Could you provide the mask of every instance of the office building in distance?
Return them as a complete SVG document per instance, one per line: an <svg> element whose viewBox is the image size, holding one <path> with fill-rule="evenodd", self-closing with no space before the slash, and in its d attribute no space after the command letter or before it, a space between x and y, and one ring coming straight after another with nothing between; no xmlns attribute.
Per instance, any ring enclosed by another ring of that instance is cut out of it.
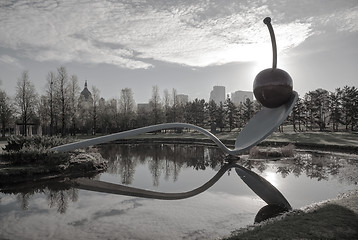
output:
<svg viewBox="0 0 358 240"><path fill-rule="evenodd" d="M253 101L253 92L249 91L240 91L241 90L231 93L231 101L236 105L240 105L240 103L242 103L246 102L246 99L251 99L249 100Z"/></svg>
<svg viewBox="0 0 358 240"><path fill-rule="evenodd" d="M177 94L176 97L179 104L184 104L188 103L189 99L189 96L185 94Z"/></svg>
<svg viewBox="0 0 358 240"><path fill-rule="evenodd" d="M225 101L226 92L225 91L225 87L223 86L214 86L212 91L210 92L210 96L209 101L214 100L215 103L219 105L221 101L223 104Z"/></svg>

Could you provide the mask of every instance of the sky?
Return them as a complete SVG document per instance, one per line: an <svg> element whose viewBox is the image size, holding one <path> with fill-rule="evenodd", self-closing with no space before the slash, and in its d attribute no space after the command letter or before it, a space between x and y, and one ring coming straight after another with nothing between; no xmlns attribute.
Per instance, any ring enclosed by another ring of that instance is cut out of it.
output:
<svg viewBox="0 0 358 240"><path fill-rule="evenodd" d="M4 90L12 97L16 91L16 83L24 70L29 72L30 79L40 95L45 93L47 75L61 66L65 66L69 75L77 75L81 89L87 79L90 90L93 85L100 90L100 95L106 99L118 98L122 88L131 88L137 103L148 102L152 95L152 87L157 84L162 97L164 89L176 89L178 94L188 94L191 101L196 98L208 100L210 92L215 85L225 86L227 93L239 90L251 91L255 76L262 70L272 66L272 52L270 36L267 27L263 22L264 17L270 16L276 37L278 53L277 66L290 74L293 80L293 87L301 96L320 87L333 92L337 87L358 86L358 0L352 0L212 0L184 0L176 1L154 0L113 1L95 0L68 1L62 0L0 0L0 88Z"/></svg>

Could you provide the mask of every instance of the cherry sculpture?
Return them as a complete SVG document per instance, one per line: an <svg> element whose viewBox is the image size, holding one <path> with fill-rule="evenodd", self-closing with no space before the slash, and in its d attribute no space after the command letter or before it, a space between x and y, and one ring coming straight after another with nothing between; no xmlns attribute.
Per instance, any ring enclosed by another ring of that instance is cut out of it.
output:
<svg viewBox="0 0 358 240"><path fill-rule="evenodd" d="M289 74L285 71L281 69L277 68L277 50L275 37L273 29L271 23L271 17L266 17L263 21L267 26L270 33L273 52L273 63L272 67L261 71L255 78L253 85L254 94L256 98L264 107L271 108L276 108L282 105L288 101L292 97L293 91L293 83L291 78Z"/></svg>

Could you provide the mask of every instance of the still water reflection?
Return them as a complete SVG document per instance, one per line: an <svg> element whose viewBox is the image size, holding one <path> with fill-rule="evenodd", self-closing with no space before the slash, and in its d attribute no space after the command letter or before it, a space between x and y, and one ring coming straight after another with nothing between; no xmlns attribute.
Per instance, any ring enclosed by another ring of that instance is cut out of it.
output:
<svg viewBox="0 0 358 240"><path fill-rule="evenodd" d="M191 198L181 200L169 201L117 195L81 190L66 182L49 182L36 184L30 183L18 186L14 189L2 189L0 196L0 238L25 239L49 238L60 239L95 239L99 238L118 239L192 239L200 238L211 239L227 235L233 230L253 223L256 213L266 204L241 181L234 171L229 171L213 186L204 192ZM119 145L110 144L101 146L99 150L104 158L109 159L109 167L107 172L97 176L95 179L149 190L165 192L181 192L190 190L202 185L215 175L224 164L224 157L219 149L214 147L171 144L161 144ZM294 208L299 208L308 204L334 197L338 194L357 188L357 156L353 155L299 152L294 159L284 159L280 161L253 161L244 156L237 163L264 177L280 190Z"/></svg>

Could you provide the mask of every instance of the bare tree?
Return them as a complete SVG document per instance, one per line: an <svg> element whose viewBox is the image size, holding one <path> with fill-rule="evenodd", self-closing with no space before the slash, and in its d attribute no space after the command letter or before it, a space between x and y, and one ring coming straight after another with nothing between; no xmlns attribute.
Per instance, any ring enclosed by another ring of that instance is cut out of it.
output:
<svg viewBox="0 0 358 240"><path fill-rule="evenodd" d="M96 135L97 127L98 114L97 109L99 104L100 96L100 92L98 88L94 86L93 85L91 89L92 91L92 100L93 98L92 107L92 134L95 135Z"/></svg>
<svg viewBox="0 0 358 240"><path fill-rule="evenodd" d="M47 134L51 134L49 127L50 122L49 107L49 100L46 95L41 95L39 99L38 111L38 115L40 120L40 126L44 132L42 133Z"/></svg>
<svg viewBox="0 0 358 240"><path fill-rule="evenodd" d="M126 130L130 128L132 124L130 123L132 122L134 118L135 108L135 103L132 90L129 88L125 88L121 90L121 92L119 100L119 110L121 117L121 124L120 124L123 130Z"/></svg>
<svg viewBox="0 0 358 240"><path fill-rule="evenodd" d="M69 99L67 94L68 92L68 76L67 71L65 67L62 66L57 69L58 71L57 80L56 78L57 84L57 98L59 105L60 109L61 121L61 135L64 136L66 135L66 125L68 118L68 99Z"/></svg>
<svg viewBox="0 0 358 240"><path fill-rule="evenodd" d="M107 108L107 104L104 98L102 98L99 100L98 109L98 127L101 133L104 134L108 133L108 131L110 123L108 120L109 112L109 108Z"/></svg>
<svg viewBox="0 0 358 240"><path fill-rule="evenodd" d="M118 131L119 114L117 104L118 106L117 100L112 98L113 99L108 100L106 104L105 119L106 126L111 132L114 131Z"/></svg>
<svg viewBox="0 0 358 240"><path fill-rule="evenodd" d="M49 132L51 136L54 134L54 130L55 112L54 104L55 90L55 85L56 77L54 72L50 71L47 76L47 89L46 91L48 104L46 104L48 108L49 111L48 112L50 120L50 127Z"/></svg>
<svg viewBox="0 0 358 240"><path fill-rule="evenodd" d="M171 120L169 121L176 122L180 122L184 121L184 103L179 101L177 91L174 87L172 90L172 99L171 116Z"/></svg>
<svg viewBox="0 0 358 240"><path fill-rule="evenodd" d="M24 71L19 79L18 78L17 85L16 94L15 98L15 102L18 107L20 111L22 121L23 129L23 135L27 136L27 127L30 119L35 113L36 106L37 102L37 96L34 85L30 82L29 75L28 71Z"/></svg>
<svg viewBox="0 0 358 240"><path fill-rule="evenodd" d="M165 122L169 122L170 120L171 105L170 103L171 101L169 92L166 88L163 93L164 94L163 98L164 112L165 119L164 120Z"/></svg>
<svg viewBox="0 0 358 240"><path fill-rule="evenodd" d="M162 118L162 109L160 97L159 93L159 89L157 85L154 85L152 89L152 97L149 103L151 110L152 118L152 122L153 124L157 124L161 122Z"/></svg>
<svg viewBox="0 0 358 240"><path fill-rule="evenodd" d="M72 129L72 135L76 135L77 122L78 114L78 105L80 89L77 76L76 75L72 75L70 80L69 87L69 102L70 114Z"/></svg>

